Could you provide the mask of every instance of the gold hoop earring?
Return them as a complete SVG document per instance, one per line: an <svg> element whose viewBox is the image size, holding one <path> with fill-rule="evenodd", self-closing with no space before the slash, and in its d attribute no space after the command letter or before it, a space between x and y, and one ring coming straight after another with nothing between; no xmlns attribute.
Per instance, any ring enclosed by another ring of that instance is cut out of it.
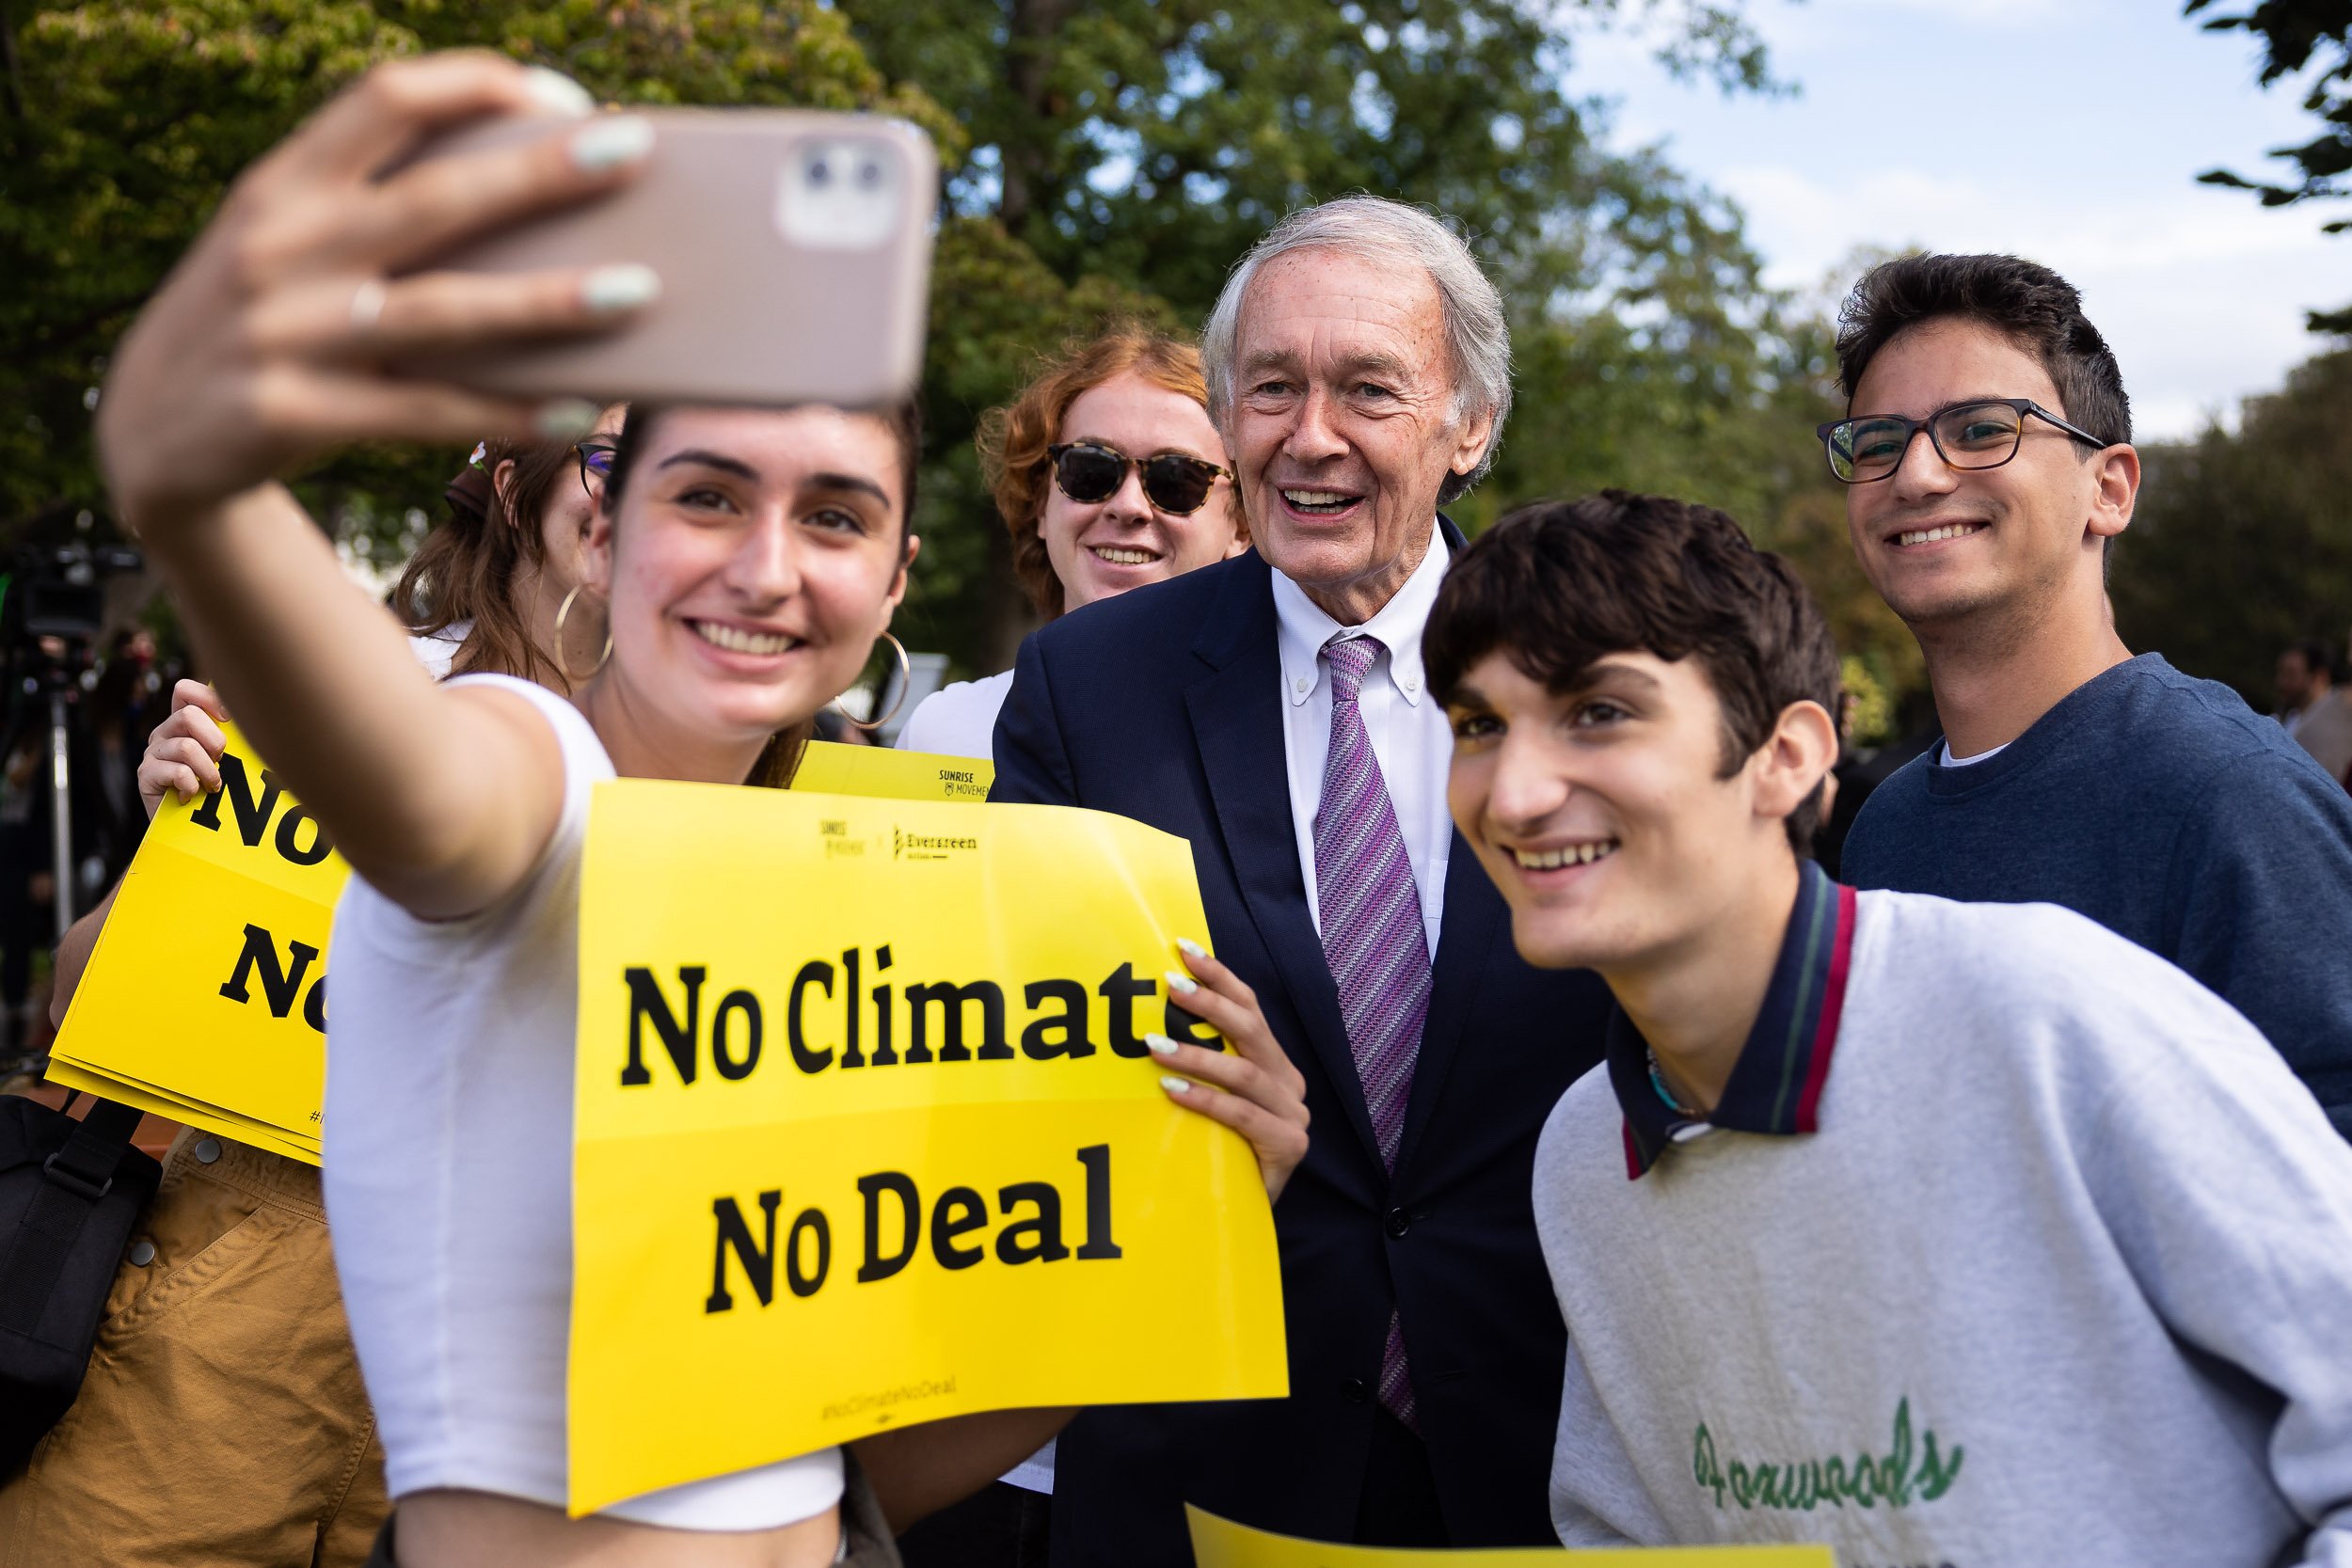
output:
<svg viewBox="0 0 2352 1568"><path fill-rule="evenodd" d="M911 666L907 650L895 635L885 630L881 635L882 640L889 643L896 654L900 678L900 689L898 699L887 713L873 721L859 720L841 708L837 697L832 705L848 722L864 731L872 733L888 724L903 705L911 685Z"/></svg>
<svg viewBox="0 0 2352 1568"><path fill-rule="evenodd" d="M565 627L568 615L585 584L576 584L560 603L553 626L554 660L567 686L575 688L596 673L610 657L612 651L612 640L609 626L603 650L596 665L583 675L576 676L568 670L565 643Z"/></svg>

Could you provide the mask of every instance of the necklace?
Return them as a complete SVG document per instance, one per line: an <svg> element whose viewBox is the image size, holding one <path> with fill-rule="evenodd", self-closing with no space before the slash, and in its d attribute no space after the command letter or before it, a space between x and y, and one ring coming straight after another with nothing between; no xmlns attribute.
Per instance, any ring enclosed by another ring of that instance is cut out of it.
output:
<svg viewBox="0 0 2352 1568"><path fill-rule="evenodd" d="M1645 1046L1648 1072L1653 1088L1666 1106L1677 1115L1694 1121L1703 1121L1707 1119L1705 1113L1681 1103L1667 1085L1654 1050Z"/></svg>

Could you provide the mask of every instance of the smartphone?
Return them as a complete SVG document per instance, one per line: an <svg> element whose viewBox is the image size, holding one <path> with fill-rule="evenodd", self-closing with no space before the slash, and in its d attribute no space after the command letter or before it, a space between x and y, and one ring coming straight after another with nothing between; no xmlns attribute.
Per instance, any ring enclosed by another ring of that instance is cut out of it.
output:
<svg viewBox="0 0 2352 1568"><path fill-rule="evenodd" d="M930 138L908 122L868 115L794 110L672 109L641 111L656 124L655 145L637 177L613 194L468 241L418 270L504 273L614 262L643 262L660 276L662 295L627 326L603 334L405 357L400 369L508 395L778 405L818 402L853 407L893 404L915 390L922 362L937 182ZM529 116L468 127L432 143L417 162L575 132L582 121Z"/></svg>

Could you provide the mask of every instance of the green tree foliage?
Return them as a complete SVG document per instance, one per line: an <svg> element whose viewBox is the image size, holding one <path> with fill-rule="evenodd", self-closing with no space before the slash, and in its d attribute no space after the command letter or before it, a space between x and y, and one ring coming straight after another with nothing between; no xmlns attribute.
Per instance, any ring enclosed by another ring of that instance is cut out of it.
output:
<svg viewBox="0 0 2352 1568"><path fill-rule="evenodd" d="M2291 372L2281 391L2245 403L2236 433L2217 424L2190 443L2142 449L2146 475L2136 522L2118 546L2112 583L2120 634L2132 648L2158 650L2185 671L2233 685L2260 711L2272 706L2271 674L2278 653L2297 638L2319 635L2343 645L2352 618L2352 448L2343 437L2352 426L2352 348L2316 356Z"/></svg>
<svg viewBox="0 0 2352 1568"><path fill-rule="evenodd" d="M0 139L0 518L103 505L89 445L89 415L110 347L212 211L236 174L339 88L381 59L451 46L484 45L562 68L611 102L800 104L893 111L924 125L952 160L962 149L960 129L919 89L892 86L867 61L836 11L808 0L559 0L553 4L494 0L98 0L78 6L39 6L17 17L9 35L10 96ZM305 489L348 533L390 546L422 520L461 454L363 449L308 477Z"/></svg>
<svg viewBox="0 0 2352 1568"><path fill-rule="evenodd" d="M2316 67L2302 106L2321 122L2322 133L2306 144L2271 150L2270 156L2291 164L2294 173L2280 184L2250 180L2225 169L2212 169L2199 177L2204 182L2257 192L2264 206L2285 206L2313 199L2340 199L2352 196L2352 0L2260 0L2242 13L2208 16L2201 25L2212 32L2241 30L2262 39L2265 50L2260 80L2265 87ZM2312 331L2352 333L2352 309L2309 314ZM2191 17L2209 12L2217 0L2187 0L2183 15ZM2352 218L2325 225L2328 233L2352 232Z"/></svg>
<svg viewBox="0 0 2352 1568"><path fill-rule="evenodd" d="M1259 0L1246 8L1197 0L5 0L9 92L0 130L0 520L103 505L88 446L89 407L109 347L244 165L372 62L465 42L556 66L615 103L804 104L891 110L922 123L940 144L946 180L925 380L926 453L915 521L926 542L903 626L916 644L947 649L967 671L1002 667L1027 623L971 447L978 414L1018 389L1041 352L1116 318L1196 327L1231 264L1272 220L1297 204L1362 189L1426 204L1453 216L1505 289L1520 361L1519 402L1495 478L1461 508L1473 529L1512 500L1614 484L1668 491L1723 505L1808 572L1846 639L1891 689L1915 681L1915 652L1852 572L1837 501L1806 433L1827 412L1825 327L1762 285L1737 213L1648 150L1612 148L1604 104L1570 88L1576 43L1591 27L1637 27L1676 69L1736 92L1778 90L1737 5L1693 0ZM304 482L312 505L347 539L385 559L426 522L458 453L375 450L347 453Z"/></svg>

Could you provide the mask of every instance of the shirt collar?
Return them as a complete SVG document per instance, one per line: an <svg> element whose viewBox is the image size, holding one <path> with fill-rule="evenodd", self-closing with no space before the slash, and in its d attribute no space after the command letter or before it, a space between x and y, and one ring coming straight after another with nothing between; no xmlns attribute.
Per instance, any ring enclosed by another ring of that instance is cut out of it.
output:
<svg viewBox="0 0 2352 1568"><path fill-rule="evenodd" d="M1342 633L1359 633L1377 638L1388 650L1385 661L1388 680L1407 704L1417 707L1427 694L1422 657L1422 635L1449 562L1449 550L1433 516L1430 542L1419 565L1388 603L1359 627L1343 626L1309 598L1303 590L1278 569L1271 576L1278 620L1278 644L1285 698L1295 707L1311 699L1324 676L1321 650Z"/></svg>
<svg viewBox="0 0 2352 1568"><path fill-rule="evenodd" d="M1850 968L1855 919L1855 891L1835 882L1810 860L1802 863L1799 893L1759 1014L1711 1117L1694 1122L1668 1107L1650 1077L1647 1045L1622 1007L1612 1008L1604 1046L1610 1078L1623 1113L1629 1178L1639 1180L1674 1143L1696 1136L1712 1127L1770 1135L1790 1135L1817 1132L1819 1103L1836 1040Z"/></svg>

